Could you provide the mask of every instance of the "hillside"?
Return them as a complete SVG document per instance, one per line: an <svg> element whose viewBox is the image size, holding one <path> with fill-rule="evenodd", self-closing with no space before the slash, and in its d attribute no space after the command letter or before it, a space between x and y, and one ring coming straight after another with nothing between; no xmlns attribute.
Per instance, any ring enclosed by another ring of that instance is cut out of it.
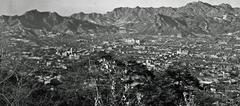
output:
<svg viewBox="0 0 240 106"><path fill-rule="evenodd" d="M240 22L240 17L239 8L234 8L230 6L232 5L227 4L213 5L198 1L200 2L193 2L181 7L177 8L168 7L152 8L153 7L148 8L144 8L138 7L134 8L122 7L117 8L105 14L86 14L82 13L74 14L70 17L80 20L85 20L93 22L98 24L105 25L114 25L119 27L123 27L128 29L132 29L137 31L137 33L154 34L162 33L163 34L173 34L187 32L189 33L187 34L196 33L219 34L229 32L233 32L239 30Z"/></svg>

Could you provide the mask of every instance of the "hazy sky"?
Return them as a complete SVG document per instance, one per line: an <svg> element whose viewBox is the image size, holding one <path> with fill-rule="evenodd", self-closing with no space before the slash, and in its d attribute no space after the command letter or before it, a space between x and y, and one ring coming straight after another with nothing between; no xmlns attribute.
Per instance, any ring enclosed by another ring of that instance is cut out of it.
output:
<svg viewBox="0 0 240 106"><path fill-rule="evenodd" d="M73 13L84 12L88 13L91 12L104 13L108 11L112 11L114 8L119 7L134 7L138 6L143 7L159 7L163 6L170 7L179 7L184 5L190 2L197 1L199 0L0 0L0 15L20 15L27 11L34 9L38 9L40 11L54 11L59 13L59 14L67 16L73 14ZM214 5L223 3L227 3L232 5L234 7L240 7L240 0L200 0Z"/></svg>

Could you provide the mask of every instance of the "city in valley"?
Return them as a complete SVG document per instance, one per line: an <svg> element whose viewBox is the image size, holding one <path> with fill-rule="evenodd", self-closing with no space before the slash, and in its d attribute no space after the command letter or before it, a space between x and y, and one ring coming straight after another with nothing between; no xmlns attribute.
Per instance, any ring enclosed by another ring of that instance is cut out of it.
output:
<svg viewBox="0 0 240 106"><path fill-rule="evenodd" d="M41 12L37 10L31 10L21 15L10 16L2 15L0 19L0 106L98 106L240 106L240 100L240 8L235 8L228 4L224 4L214 5L198 1L200 2L192 2L178 8L166 7L153 8L141 7L130 8L126 7L119 7L105 14L91 13L87 14L82 12L74 14L68 17L62 16L55 12Z"/></svg>

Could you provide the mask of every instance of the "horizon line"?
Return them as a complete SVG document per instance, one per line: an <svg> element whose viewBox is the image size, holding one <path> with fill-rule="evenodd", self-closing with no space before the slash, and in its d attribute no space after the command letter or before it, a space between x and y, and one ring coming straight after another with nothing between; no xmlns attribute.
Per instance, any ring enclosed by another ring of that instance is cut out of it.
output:
<svg viewBox="0 0 240 106"><path fill-rule="evenodd" d="M80 10L79 12L74 12L68 15L61 14L61 11L52 10L48 9L50 10L45 10L37 8L28 9L28 10L21 12L23 13L11 14L0 14L0 16L19 16L23 15L28 12L30 11L37 10L39 12L45 12L56 13L61 16L70 16L74 14L80 13L89 14L95 14L93 13L100 14L108 14L106 13L114 11L114 9L121 8L129 8L133 9L138 7L143 8L176 8L174 9L186 6L187 4L199 2L205 3L209 4L213 6L218 6L222 4L230 5L233 8L240 8L240 7L235 6L237 7L235 7L228 3L221 3L213 5L213 4L206 2L198 1L194 1L192 2L188 2L185 4L181 6L158 6L160 7L154 6L137 6L139 5L135 6L123 6L115 7L110 10L107 10L103 12L91 11L93 12L88 12Z"/></svg>

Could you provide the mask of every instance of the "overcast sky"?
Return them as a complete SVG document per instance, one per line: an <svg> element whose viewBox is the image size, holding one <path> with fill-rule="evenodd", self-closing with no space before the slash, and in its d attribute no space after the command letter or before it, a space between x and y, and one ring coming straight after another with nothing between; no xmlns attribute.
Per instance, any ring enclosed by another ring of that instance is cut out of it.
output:
<svg viewBox="0 0 240 106"><path fill-rule="evenodd" d="M143 7L159 7L163 6L170 7L178 7L183 6L187 3L195 1L199 1L197 0L0 0L0 15L20 15L27 11L34 9L38 9L40 11L52 11L57 12L62 15L66 16L70 15L74 13L82 12L91 13L89 12L105 13L108 11L112 11L114 8L119 7L134 7L138 6ZM230 4L234 7L240 7L240 0L200 0L214 5L224 3L226 3Z"/></svg>

